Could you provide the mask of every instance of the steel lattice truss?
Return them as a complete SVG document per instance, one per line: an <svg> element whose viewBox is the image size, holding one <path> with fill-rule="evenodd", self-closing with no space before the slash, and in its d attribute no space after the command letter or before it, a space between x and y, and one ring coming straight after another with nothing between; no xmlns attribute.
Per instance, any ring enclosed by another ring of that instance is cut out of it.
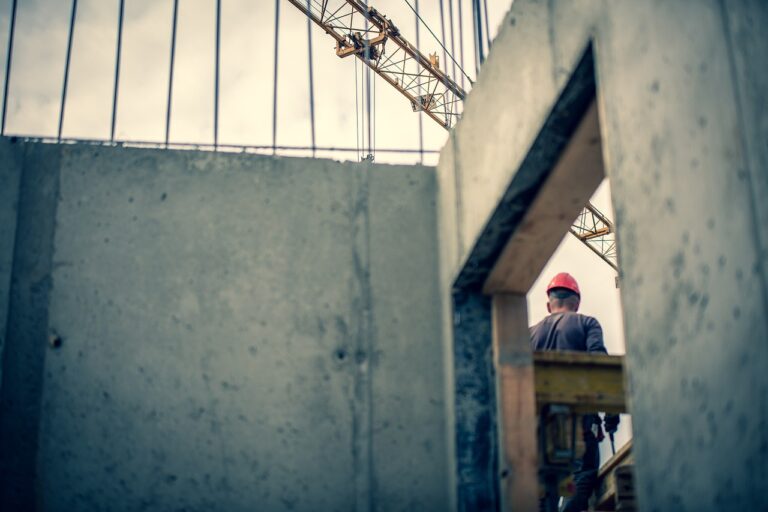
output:
<svg viewBox="0 0 768 512"><path fill-rule="evenodd" d="M359 0L288 0L328 34L336 40L336 54L342 58L355 56L408 99L415 112L422 111L446 129L450 129L460 116L466 92L440 69L440 62L436 53L426 56L404 38L392 21L372 7L367 6ZM570 228L570 232L609 265L617 271L616 244L614 228L610 220L592 205L588 203Z"/></svg>
<svg viewBox="0 0 768 512"><path fill-rule="evenodd" d="M609 219L590 203L589 202L581 212L570 228L571 233L599 256L615 270L618 270L616 250L616 242L614 226Z"/></svg>
<svg viewBox="0 0 768 512"><path fill-rule="evenodd" d="M402 36L396 26L376 9L356 0L287 0L305 14L336 41L336 54L342 58L354 55L407 98L411 103L414 112L422 111L446 129L450 129L461 114L461 103L466 95L465 91L441 70L438 54L426 56Z"/></svg>

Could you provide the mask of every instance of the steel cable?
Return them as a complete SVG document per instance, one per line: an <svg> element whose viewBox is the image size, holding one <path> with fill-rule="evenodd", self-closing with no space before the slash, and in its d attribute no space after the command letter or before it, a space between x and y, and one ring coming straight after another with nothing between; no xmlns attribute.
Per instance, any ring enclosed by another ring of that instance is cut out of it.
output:
<svg viewBox="0 0 768 512"><path fill-rule="evenodd" d="M491 42L489 24L488 19L488 15L487 0L483 0L484 10L484 14L485 26L488 49L490 52Z"/></svg>
<svg viewBox="0 0 768 512"><path fill-rule="evenodd" d="M170 51L169 78L166 112L165 141L166 147L168 147L170 135L170 127L172 107L172 99L174 75L175 63L175 57L177 33L179 0L174 0L172 19L172 27Z"/></svg>
<svg viewBox="0 0 768 512"><path fill-rule="evenodd" d="M441 47L448 55L451 59L459 68L462 73L468 80L472 84L473 82L471 78L457 62L435 34L430 27L426 23L420 15L414 8L408 0L404 0L404 1L412 11L413 11L417 18L425 27L434 38Z"/></svg>
<svg viewBox="0 0 768 512"><path fill-rule="evenodd" d="M274 47L274 64L273 87L273 108L272 131L272 141L273 155L276 154L277 123L278 103L278 69L279 47L279 30L280 0L275 0L275 24Z"/></svg>
<svg viewBox="0 0 768 512"><path fill-rule="evenodd" d="M458 0L458 10L459 32L459 41L460 53L459 57L461 66L464 67L464 48L463 25L463 9L462 0ZM461 79L461 83L463 89L464 87L464 77L462 74Z"/></svg>
<svg viewBox="0 0 768 512"><path fill-rule="evenodd" d="M449 15L450 31L449 30L450 37L450 41L451 53L454 54L455 52L454 37L454 27L453 4L453 0L448 0ZM455 82L456 74L456 63L453 63L452 78ZM446 66L447 68L447 61Z"/></svg>
<svg viewBox="0 0 768 512"><path fill-rule="evenodd" d="M366 92L366 111L367 115L366 117L367 123L366 127L367 131L367 139L368 155L372 155L371 144L371 136L372 132L371 123L371 90L370 69L366 66L365 70L366 72L365 76Z"/></svg>
<svg viewBox="0 0 768 512"><path fill-rule="evenodd" d="M422 165L424 161L423 148L423 117L421 112L418 112L419 141L420 155L419 161ZM420 27L419 18L420 20L419 11L419 0L415 0L416 7L415 12L416 20L415 18L416 32L416 47L420 49ZM421 80L419 76L418 83L418 89L420 95L422 93L421 88ZM463 81L463 75L462 78Z"/></svg>
<svg viewBox="0 0 768 512"><path fill-rule="evenodd" d="M310 114L311 135L312 155L314 157L316 153L315 124L314 86L313 65L313 55L312 40L311 25L312 21L310 16L311 12L311 7L310 0L307 0L307 23L308 47L309 86Z"/></svg>
<svg viewBox="0 0 768 512"><path fill-rule="evenodd" d="M117 108L119 88L119 84L121 57L122 38L124 19L124 8L125 0L120 0L119 5L117 42L116 55L115 76L113 94L113 99L110 134L110 141L114 141L115 137L116 121Z"/></svg>
<svg viewBox="0 0 768 512"><path fill-rule="evenodd" d="M372 121L373 127L373 151L370 153L375 156L376 152L376 76L374 75L372 80L373 84L371 88L373 91L373 123Z"/></svg>
<svg viewBox="0 0 768 512"><path fill-rule="evenodd" d="M103 139L63 138L59 140L55 137L22 137L21 140L25 142L66 144L83 144L95 146L120 147L166 148L164 142L126 139L111 141ZM301 146L279 145L275 147L271 145L244 145L223 143L218 146L218 151L227 150L231 152L247 152L266 151L274 149L288 151L297 151L304 152L312 150L312 146ZM211 143L178 142L171 142L168 148L179 148L197 150L209 150L214 148ZM317 146L313 149L319 151L353 153L358 150L353 147ZM377 152L388 153L415 154L422 152L417 148L379 148ZM423 153L438 154L439 150L424 149Z"/></svg>
<svg viewBox="0 0 768 512"><path fill-rule="evenodd" d="M358 77L358 66L357 59L354 59L354 66L355 88L355 115L356 113L355 122L355 139L357 151L356 155L359 162L360 159L360 141L359 126L360 128L359 116Z"/></svg>
<svg viewBox="0 0 768 512"><path fill-rule="evenodd" d="M371 141L371 91L370 68L367 64L364 68L365 70L365 91L366 113L367 150L366 159L372 155ZM371 50L369 45L366 45L364 51L364 57L367 63L371 58ZM367 33L369 29L369 21L367 17L364 17L365 22L364 26ZM368 10L368 4L367 0L363 0L366 12Z"/></svg>
<svg viewBox="0 0 768 512"><path fill-rule="evenodd" d="M218 147L219 123L220 83L220 50L221 28L221 0L216 0L216 14L215 21L216 25L215 30L215 74L214 97L214 148Z"/></svg>
<svg viewBox="0 0 768 512"><path fill-rule="evenodd" d="M480 7L480 0L473 0L472 6L473 8L473 27L475 51L475 58L476 74L479 74L480 67L484 61L483 46L482 25Z"/></svg>
<svg viewBox="0 0 768 512"><path fill-rule="evenodd" d="M62 136L63 124L64 119L70 68L74 29L76 19L77 7L77 0L73 0L72 5L68 38L65 61L65 65L60 106L57 135L57 139L60 140Z"/></svg>
<svg viewBox="0 0 768 512"><path fill-rule="evenodd" d="M442 37L440 42L444 52L443 55L443 65L446 67L443 76L448 77L447 59L445 55L449 53L445 46L445 33L444 10L444 4L443 0L439 0L440 23L441 25L441 35ZM445 115L446 118L445 121L447 125L449 121L448 118L448 110L449 108L447 104L445 108L446 112ZM447 89L447 79L445 79L445 84Z"/></svg>
<svg viewBox="0 0 768 512"><path fill-rule="evenodd" d="M444 9L444 4L443 0L439 0L439 9L440 17L441 35L440 44L443 49L443 65L446 66L447 64L447 54L449 53L445 45L445 32ZM446 73L447 75L447 68Z"/></svg>
<svg viewBox="0 0 768 512"><path fill-rule="evenodd" d="M13 51L13 46L15 34L16 17L17 9L17 0L13 0L12 3L9 31L9 36L4 83L2 117L0 121L0 135L4 135L5 131L7 107L9 88L11 67Z"/></svg>

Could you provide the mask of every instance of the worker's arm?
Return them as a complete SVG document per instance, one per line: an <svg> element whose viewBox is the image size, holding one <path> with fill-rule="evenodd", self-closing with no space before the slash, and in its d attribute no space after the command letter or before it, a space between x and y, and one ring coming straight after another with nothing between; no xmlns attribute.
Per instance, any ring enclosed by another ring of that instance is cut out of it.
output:
<svg viewBox="0 0 768 512"><path fill-rule="evenodd" d="M586 316L584 317L586 336L586 348L587 352L607 353L607 351L604 344L602 328L597 320L591 317Z"/></svg>
<svg viewBox="0 0 768 512"><path fill-rule="evenodd" d="M587 317L586 327L586 335L587 352L607 353L604 343L602 329L598 321L591 317ZM618 429L620 418L618 414L606 414L604 421L605 430L611 437L613 444L613 436Z"/></svg>

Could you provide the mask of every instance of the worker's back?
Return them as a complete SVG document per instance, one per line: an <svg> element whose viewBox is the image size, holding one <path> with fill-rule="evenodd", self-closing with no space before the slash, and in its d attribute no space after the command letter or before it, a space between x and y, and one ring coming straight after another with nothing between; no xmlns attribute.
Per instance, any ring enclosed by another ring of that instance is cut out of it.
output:
<svg viewBox="0 0 768 512"><path fill-rule="evenodd" d="M551 314L530 329L532 348L537 351L564 350L568 351L607 352L604 345L602 329L599 323L595 318L574 312L561 312Z"/></svg>

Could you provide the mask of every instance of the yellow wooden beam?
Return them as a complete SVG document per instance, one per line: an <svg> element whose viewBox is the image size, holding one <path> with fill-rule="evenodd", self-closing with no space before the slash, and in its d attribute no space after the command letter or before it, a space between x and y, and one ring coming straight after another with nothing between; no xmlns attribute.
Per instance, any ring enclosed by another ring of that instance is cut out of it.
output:
<svg viewBox="0 0 768 512"><path fill-rule="evenodd" d="M623 366L623 356L576 352L549 351L534 353L534 378L537 405L539 409L546 404L568 405L577 413L592 413L597 412L620 413L627 412Z"/></svg>
<svg viewBox="0 0 768 512"><path fill-rule="evenodd" d="M525 294L495 294L493 298L493 339L499 410L498 415L500 439L500 472L501 510L506 512L538 510L538 457L536 432L537 412L534 391L532 356L530 348L530 336L528 328L527 303Z"/></svg>

